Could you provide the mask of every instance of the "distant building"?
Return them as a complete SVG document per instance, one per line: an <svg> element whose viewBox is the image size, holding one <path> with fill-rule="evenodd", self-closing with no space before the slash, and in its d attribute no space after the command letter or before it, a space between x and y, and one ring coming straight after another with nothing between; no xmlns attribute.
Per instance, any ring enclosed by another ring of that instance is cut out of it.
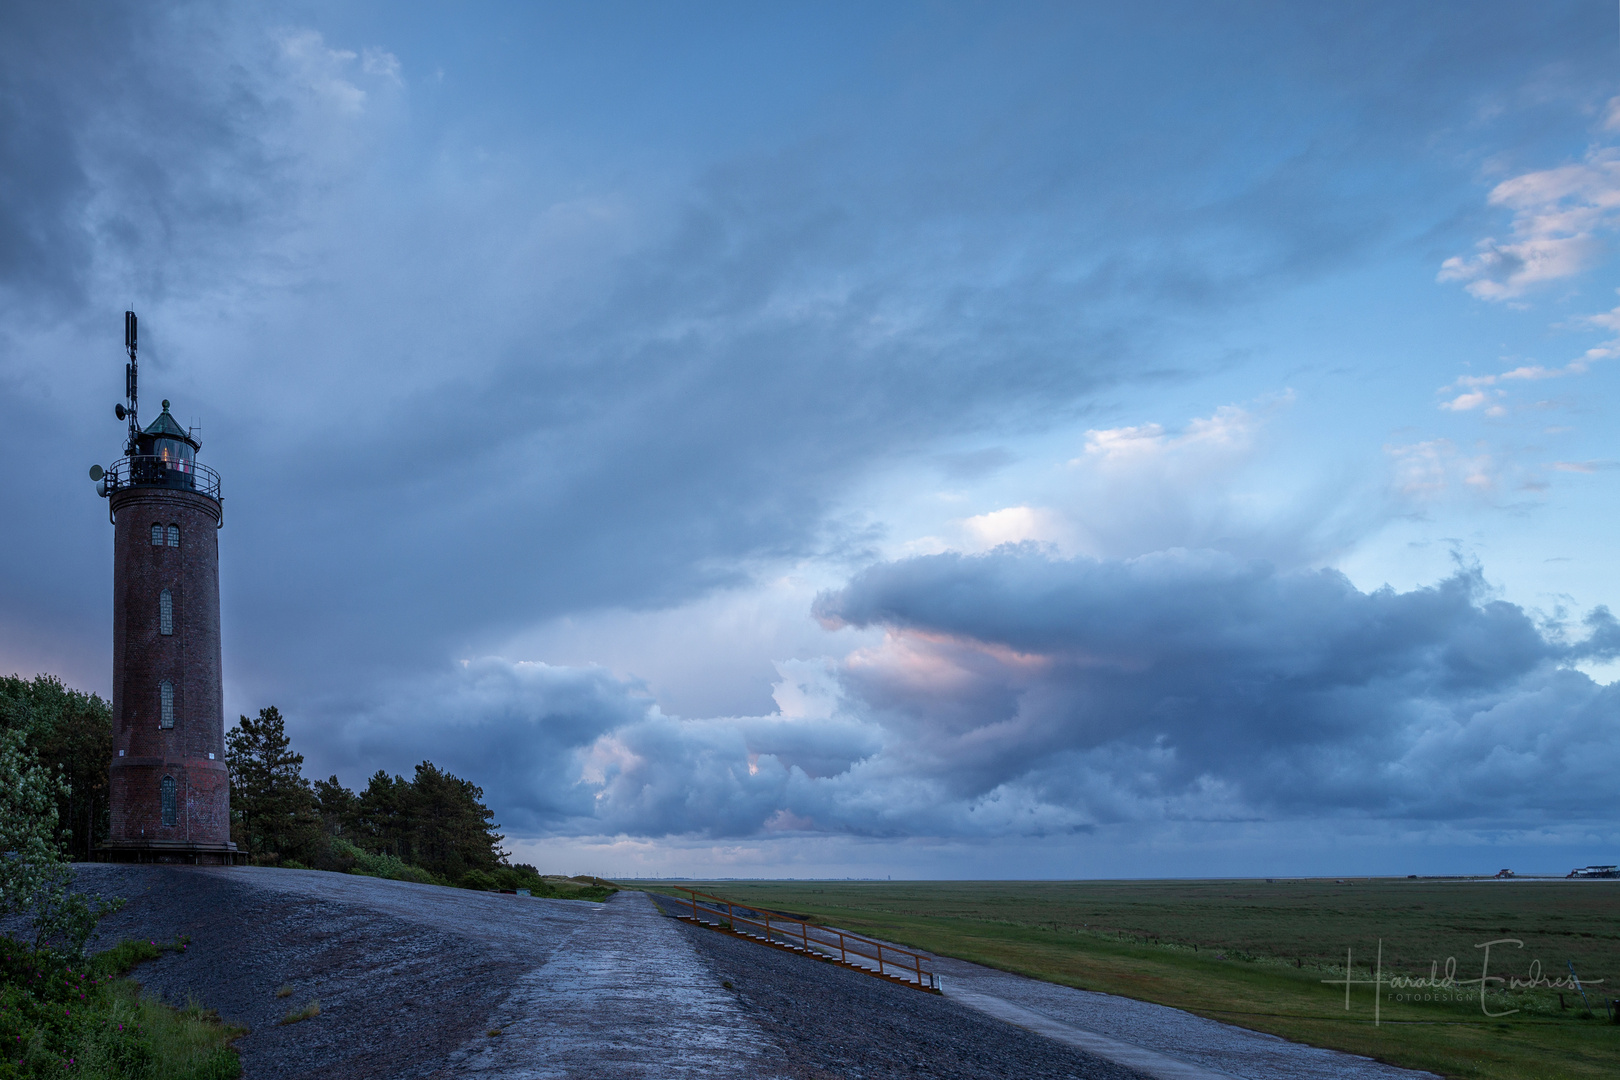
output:
<svg viewBox="0 0 1620 1080"><path fill-rule="evenodd" d="M1615 865L1593 865L1582 868L1573 869L1566 877L1572 878L1620 878L1620 868Z"/></svg>
<svg viewBox="0 0 1620 1080"><path fill-rule="evenodd" d="M110 781L110 835L96 853L103 861L234 863L244 859L230 839L229 779L225 761L217 533L223 522L219 475L194 460L200 444L170 413L168 400L156 421L142 430L137 421L135 316L126 312L127 405L116 408L118 417L130 421L125 456L107 469L92 468L99 494L107 498L114 530L113 753Z"/></svg>
<svg viewBox="0 0 1620 1080"><path fill-rule="evenodd" d="M1494 877L1503 879L1515 877L1514 871L1510 869L1505 868L1500 870Z"/></svg>

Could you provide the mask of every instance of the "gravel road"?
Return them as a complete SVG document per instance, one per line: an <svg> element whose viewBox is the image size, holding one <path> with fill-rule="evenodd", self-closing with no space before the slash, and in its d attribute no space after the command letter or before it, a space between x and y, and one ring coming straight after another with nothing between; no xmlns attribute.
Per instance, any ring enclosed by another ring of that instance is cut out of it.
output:
<svg viewBox="0 0 1620 1080"><path fill-rule="evenodd" d="M125 937L192 938L188 950L141 966L134 975L148 990L178 1004L193 996L251 1032L238 1042L248 1080L291 1078L586 1077L609 1080L698 1077L800 1080L923 1077L963 1080L1010 1077L1127 1080L1134 1073L954 1002L664 918L644 893L621 892L606 904L530 899L315 872L276 869L79 866L82 888L130 898L125 910L103 923L100 945ZM283 1014L317 998L322 1012L312 1020L281 1026Z"/></svg>
<svg viewBox="0 0 1620 1080"><path fill-rule="evenodd" d="M781 1074L799 1080L846 1078L874 1080L926 1077L942 1080L1067 1080L1136 1080L1136 1073L986 1015L946 998L891 984L870 975L773 949L736 937L670 920L722 981L732 982L738 1003L773 1040Z"/></svg>

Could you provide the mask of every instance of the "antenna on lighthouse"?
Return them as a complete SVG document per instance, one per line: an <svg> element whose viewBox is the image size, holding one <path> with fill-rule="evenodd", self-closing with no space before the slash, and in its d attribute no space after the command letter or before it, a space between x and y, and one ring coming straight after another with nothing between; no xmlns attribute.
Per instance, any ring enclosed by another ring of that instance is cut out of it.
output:
<svg viewBox="0 0 1620 1080"><path fill-rule="evenodd" d="M129 425L129 433L127 454L134 455L138 447L139 426L137 417L138 403L137 317L133 311L125 311L125 344L129 359L126 368L126 384L127 410L121 407L118 412L127 414Z"/></svg>

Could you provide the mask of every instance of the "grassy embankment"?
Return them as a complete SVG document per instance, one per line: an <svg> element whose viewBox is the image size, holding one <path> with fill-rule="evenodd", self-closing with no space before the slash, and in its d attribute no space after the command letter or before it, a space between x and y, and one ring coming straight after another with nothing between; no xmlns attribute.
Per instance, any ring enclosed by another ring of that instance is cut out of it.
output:
<svg viewBox="0 0 1620 1080"><path fill-rule="evenodd" d="M1620 997L1620 882L1565 882L1354 879L1342 884L1322 880L1115 882L720 882L694 885L727 898L812 916L820 922L1053 982L1176 1006L1214 1019L1453 1077L1535 1080L1620 1076L1620 1026L1609 1024L1603 1001ZM1521 939L1523 948L1501 945L1491 949L1490 975L1529 978L1535 969L1550 979L1567 978L1573 960L1595 1012L1586 1015L1578 992L1551 988L1509 990L1494 983L1483 1004L1494 1016L1484 1015L1477 984L1442 991L1389 984L1392 977L1445 979L1448 958L1455 958L1457 981L1480 977L1484 943L1504 938ZM1381 940L1383 985L1379 990L1380 1023L1374 1024L1374 964ZM1353 951L1354 983L1345 1009L1346 949ZM1414 993L1445 1000L1408 1001Z"/></svg>
<svg viewBox="0 0 1620 1080"><path fill-rule="evenodd" d="M0 1045L10 1048L0 1060L0 1080L25 1077L68 1076L92 1080L234 1080L241 1075L240 1063L229 1043L243 1031L222 1024L215 1013L194 1002L178 1010L141 994L139 984L124 976L138 963L185 946L183 941L171 945L126 941L86 961L74 963L46 953L35 953L7 939L0 942Z"/></svg>
<svg viewBox="0 0 1620 1080"><path fill-rule="evenodd" d="M455 881L447 880L423 868L403 861L391 854L368 852L339 838L334 838L329 846L335 855L334 866L310 867L290 859L279 863L283 868L305 870L313 869L480 891L491 891L527 889L534 897L604 901L618 889L598 877L543 875L529 866L501 866L492 871L472 870Z"/></svg>

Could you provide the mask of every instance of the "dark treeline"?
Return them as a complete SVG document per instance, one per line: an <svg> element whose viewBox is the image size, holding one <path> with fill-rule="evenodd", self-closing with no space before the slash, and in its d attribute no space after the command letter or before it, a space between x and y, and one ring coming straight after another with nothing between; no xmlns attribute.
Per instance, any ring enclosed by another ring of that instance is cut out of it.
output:
<svg viewBox="0 0 1620 1080"><path fill-rule="evenodd" d="M87 860L94 845L105 839L109 828L108 786L112 748L111 705L95 695L68 689L57 678L43 674L29 681L16 676L0 678L0 728L24 732L27 747L49 773L62 775L70 790L58 800L58 839L73 860Z"/></svg>
<svg viewBox="0 0 1620 1080"><path fill-rule="evenodd" d="M293 752L278 709L263 708L255 719L244 716L227 736L227 762L230 767L234 841L257 862L327 869L354 869L364 855L387 856L445 883L479 882L503 868L506 857L481 788L423 761L409 779L379 770L358 794L344 787L336 776L312 783L302 776L303 755Z"/></svg>
<svg viewBox="0 0 1620 1080"><path fill-rule="evenodd" d="M256 862L376 873L482 887L504 884L511 871L481 788L423 761L409 779L379 771L358 794L344 787L336 776L312 784L302 775L303 755L292 752L279 710L268 707L227 733L233 839ZM0 728L24 733L27 748L50 774L63 776L69 789L58 801L57 839L73 861L87 860L109 832L109 773L113 753L111 705L99 696L69 689L51 675L0 677ZM535 871L519 866L527 886Z"/></svg>
<svg viewBox="0 0 1620 1080"><path fill-rule="evenodd" d="M303 756L292 751L279 710L262 709L256 718L243 717L227 737L233 839L255 863L338 871L477 889L529 890L534 895L602 900L615 890L597 879L544 877L531 864L510 865L480 787L423 761L409 778L378 771L358 793L345 788L336 776L312 783L302 775ZM111 707L99 696L69 689L51 675L0 677L0 730L22 732L26 749L47 772L66 780L66 791L58 798L56 837L70 860L88 860L110 831L109 777L113 753Z"/></svg>

